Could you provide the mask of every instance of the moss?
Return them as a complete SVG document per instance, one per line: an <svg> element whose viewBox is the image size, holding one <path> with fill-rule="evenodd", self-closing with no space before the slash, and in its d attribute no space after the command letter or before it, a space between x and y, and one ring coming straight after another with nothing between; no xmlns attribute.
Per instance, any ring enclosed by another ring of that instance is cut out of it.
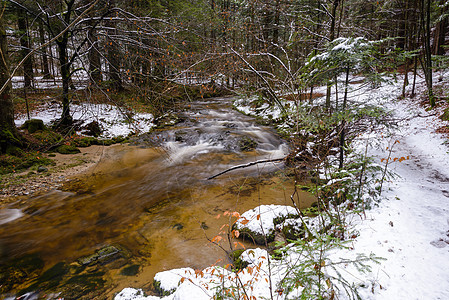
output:
<svg viewBox="0 0 449 300"><path fill-rule="evenodd" d="M246 268L249 264L248 262L244 261L241 258L241 254L246 250L242 249L240 249L233 251L231 254L231 258L233 262L234 266L237 271Z"/></svg>
<svg viewBox="0 0 449 300"><path fill-rule="evenodd" d="M43 146L53 145L58 143L62 141L63 139L62 135L53 131L49 130L44 130L46 131L38 131L32 134L32 136L38 140Z"/></svg>
<svg viewBox="0 0 449 300"><path fill-rule="evenodd" d="M32 134L33 133L39 130L43 131L46 130L47 130L47 128L44 124L42 120L38 119L30 119L32 120L27 120L21 127L21 129L25 129L29 131L28 132Z"/></svg>
<svg viewBox="0 0 449 300"><path fill-rule="evenodd" d="M16 146L12 145L8 145L6 150L6 154L18 157L22 157L25 153L22 149Z"/></svg>
<svg viewBox="0 0 449 300"><path fill-rule="evenodd" d="M168 290L164 290L161 286L161 282L157 280L154 280L153 283L154 290L161 296L168 296L175 292L176 290L177 289Z"/></svg>
<svg viewBox="0 0 449 300"><path fill-rule="evenodd" d="M5 154L0 156L0 175L5 174L11 173L20 172L26 169L37 166L41 166L55 164L51 159L44 157L38 152L25 152L19 157Z"/></svg>
<svg viewBox="0 0 449 300"><path fill-rule="evenodd" d="M98 139L94 137L83 137L81 138L77 138L72 141L71 145L75 146L76 147L88 147L92 145L98 145Z"/></svg>
<svg viewBox="0 0 449 300"><path fill-rule="evenodd" d="M126 267L121 270L120 274L126 276L134 276L138 274L140 267L140 265L135 264Z"/></svg>
<svg viewBox="0 0 449 300"><path fill-rule="evenodd" d="M58 147L57 146L56 150L58 153L63 154L76 154L81 152L77 147L70 145L62 145Z"/></svg>
<svg viewBox="0 0 449 300"><path fill-rule="evenodd" d="M241 237L259 245L264 245L273 241L274 241L274 231L271 231L265 235L260 234L249 230L250 229L245 228L241 228L240 230L239 228L240 235Z"/></svg>

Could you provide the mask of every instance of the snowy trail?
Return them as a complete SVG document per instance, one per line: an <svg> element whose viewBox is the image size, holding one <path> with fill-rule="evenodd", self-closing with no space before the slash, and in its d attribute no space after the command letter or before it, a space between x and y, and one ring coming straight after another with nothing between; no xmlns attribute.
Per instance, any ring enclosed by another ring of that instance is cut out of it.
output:
<svg viewBox="0 0 449 300"><path fill-rule="evenodd" d="M383 198L378 208L368 212L367 219L360 224L361 236L357 238L354 249L358 252L374 252L376 255L387 259L377 269L377 275L371 279L375 292L371 289L364 293L363 299L449 299L449 158L447 147L442 144L444 140L441 136L433 132L435 126L427 126L439 122L435 117L424 118L415 117L399 127L403 130L394 134L392 141L399 141L392 146L391 158L410 158L401 162L397 160L388 166L398 177L384 185ZM396 103L393 107L397 116L402 117L407 114L418 115L427 115L424 110L404 101ZM379 159L389 156L385 146L383 150L378 149L371 153Z"/></svg>

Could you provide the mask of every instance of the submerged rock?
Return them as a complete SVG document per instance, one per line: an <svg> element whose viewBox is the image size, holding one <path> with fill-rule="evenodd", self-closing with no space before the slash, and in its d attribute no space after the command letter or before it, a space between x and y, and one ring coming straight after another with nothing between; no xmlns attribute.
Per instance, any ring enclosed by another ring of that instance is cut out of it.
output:
<svg viewBox="0 0 449 300"><path fill-rule="evenodd" d="M116 260L120 258L124 258L127 256L124 250L118 246L114 246L110 245L102 248L98 250L93 254L77 259L78 263L84 266L99 264L106 264Z"/></svg>

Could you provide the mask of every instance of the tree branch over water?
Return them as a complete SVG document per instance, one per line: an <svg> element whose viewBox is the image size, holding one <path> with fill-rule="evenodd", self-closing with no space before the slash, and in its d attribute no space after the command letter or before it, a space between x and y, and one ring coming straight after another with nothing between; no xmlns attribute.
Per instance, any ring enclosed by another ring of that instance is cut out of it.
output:
<svg viewBox="0 0 449 300"><path fill-rule="evenodd" d="M284 160L285 160L286 157L282 157L284 158L271 159L265 160L260 160L253 162L252 162L245 164L234 166L221 172L217 174L207 178L207 180L210 180L215 178L219 176L229 172L237 169L249 167L257 164L273 162L280 162Z"/></svg>

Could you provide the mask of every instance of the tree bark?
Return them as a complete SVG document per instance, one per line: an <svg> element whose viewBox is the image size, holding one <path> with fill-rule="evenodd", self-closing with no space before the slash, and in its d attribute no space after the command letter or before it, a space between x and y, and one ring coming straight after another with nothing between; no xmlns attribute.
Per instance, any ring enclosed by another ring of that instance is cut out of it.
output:
<svg viewBox="0 0 449 300"><path fill-rule="evenodd" d="M89 50L88 54L89 66L90 80L92 84L97 84L102 81L101 64L100 54L98 50L98 41L96 35L96 30L93 28L94 24L91 24L91 28L88 32L88 40Z"/></svg>
<svg viewBox="0 0 449 300"><path fill-rule="evenodd" d="M422 14L424 28L423 33L424 58L423 66L426 82L428 92L429 102L432 108L435 106L435 98L433 93L432 66L432 57L430 40L431 30L430 22L431 18L431 0L422 0Z"/></svg>
<svg viewBox="0 0 449 300"><path fill-rule="evenodd" d="M43 50L42 48L42 68L43 78L46 79L50 79L53 77L52 76L49 69L49 63L48 59L47 50L45 47ZM41 45L45 44L45 34L42 22L39 22L39 29L40 41Z"/></svg>
<svg viewBox="0 0 449 300"><path fill-rule="evenodd" d="M109 74L109 79L111 83L111 88L116 91L123 91L123 84L120 75L120 66L119 53L118 48L116 42L112 37L115 32L111 30L108 34L107 40L107 55ZM113 24L109 25L113 27Z"/></svg>
<svg viewBox="0 0 449 300"><path fill-rule="evenodd" d="M445 43L445 39L447 30L447 17L445 17L438 22L437 22L435 26L433 43L432 48L432 53L435 55L443 55L445 54L445 50L443 47ZM441 16L442 15L446 14L448 10L448 6L444 6L444 7L441 12ZM440 5L444 5L445 0L440 0Z"/></svg>
<svg viewBox="0 0 449 300"><path fill-rule="evenodd" d="M14 123L14 117L13 102L10 93L12 87L10 82L0 96L0 153L5 153L9 145L13 144L17 144L18 140L17 135L18 134ZM0 15L0 86L3 86L8 80L10 76L9 66L9 59L7 51L7 37L3 22L3 17Z"/></svg>
<svg viewBox="0 0 449 300"><path fill-rule="evenodd" d="M25 58L31 50L31 41L28 33L27 18L26 14L24 10L20 9L18 16L18 27L20 36L21 52L21 58ZM32 56L25 60L23 64L24 78L24 87L29 89L32 85L33 77L33 71Z"/></svg>
<svg viewBox="0 0 449 300"><path fill-rule="evenodd" d="M335 38L335 31L336 17L336 13L338 5L340 0L334 0L332 3L331 19L330 34L329 41L332 42ZM326 107L329 111L331 107L331 84L329 83L327 84L326 97Z"/></svg>

